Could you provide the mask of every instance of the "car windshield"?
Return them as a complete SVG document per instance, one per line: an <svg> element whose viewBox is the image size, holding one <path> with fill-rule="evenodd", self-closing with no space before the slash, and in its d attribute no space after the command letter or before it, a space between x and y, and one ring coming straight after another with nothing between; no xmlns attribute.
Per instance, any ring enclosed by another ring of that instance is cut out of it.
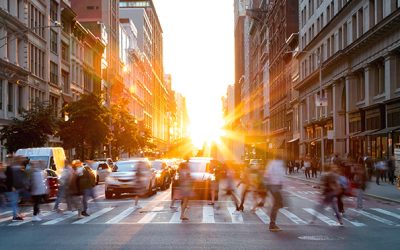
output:
<svg viewBox="0 0 400 250"><path fill-rule="evenodd" d="M189 164L188 163L191 172L207 172L207 167L208 163L204 161L205 162L198 161L200 162L194 162L190 161Z"/></svg>
<svg viewBox="0 0 400 250"><path fill-rule="evenodd" d="M162 168L162 162L157 162L155 161L151 163L152 168L154 168L156 170L161 170Z"/></svg>
<svg viewBox="0 0 400 250"><path fill-rule="evenodd" d="M116 165L116 172L127 172L136 171L137 169L137 165L141 162L117 162Z"/></svg>

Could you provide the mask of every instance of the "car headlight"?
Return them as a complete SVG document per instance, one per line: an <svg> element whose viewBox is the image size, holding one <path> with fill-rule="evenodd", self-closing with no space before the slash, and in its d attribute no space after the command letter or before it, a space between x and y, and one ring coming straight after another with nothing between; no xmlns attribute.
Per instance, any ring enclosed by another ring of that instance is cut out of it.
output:
<svg viewBox="0 0 400 250"><path fill-rule="evenodd" d="M176 180L179 180L179 175L180 174L176 173L174 179L174 180L178 181Z"/></svg>
<svg viewBox="0 0 400 250"><path fill-rule="evenodd" d="M211 175L210 179L211 181L215 181L216 180L215 175Z"/></svg>
<svg viewBox="0 0 400 250"><path fill-rule="evenodd" d="M156 178L160 178L162 174L160 173L162 172L157 172L156 174Z"/></svg>

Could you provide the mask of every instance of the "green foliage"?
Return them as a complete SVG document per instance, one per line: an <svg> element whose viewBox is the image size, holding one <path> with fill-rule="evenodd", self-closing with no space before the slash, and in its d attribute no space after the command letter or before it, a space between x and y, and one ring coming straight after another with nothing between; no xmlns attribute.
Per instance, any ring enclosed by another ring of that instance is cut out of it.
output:
<svg viewBox="0 0 400 250"><path fill-rule="evenodd" d="M96 150L103 144L107 144L110 130L109 129L109 112L106 107L104 107L102 98L100 96L90 93L90 94L82 94L79 100L68 104L64 107L62 111L68 114L68 121L60 121L59 125L60 129L57 135L62 139L64 148L69 149L76 148L77 158L84 159L93 158Z"/></svg>
<svg viewBox="0 0 400 250"><path fill-rule="evenodd" d="M49 136L54 135L57 128L57 119L54 110L51 106L45 105L42 103L36 103L32 109L28 111L26 110L22 111L21 119L13 118L11 124L3 127L0 131L0 138L3 142L8 152L15 152L18 148L38 147L42 147L48 142Z"/></svg>

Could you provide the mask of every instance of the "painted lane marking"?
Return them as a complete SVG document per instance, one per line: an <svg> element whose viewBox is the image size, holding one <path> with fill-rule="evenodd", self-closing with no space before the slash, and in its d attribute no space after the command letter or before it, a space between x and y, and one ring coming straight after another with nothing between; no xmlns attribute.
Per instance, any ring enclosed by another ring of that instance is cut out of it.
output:
<svg viewBox="0 0 400 250"><path fill-rule="evenodd" d="M261 209L257 209L256 212L255 212L258 217L264 224L268 224L270 223L270 219L268 215Z"/></svg>
<svg viewBox="0 0 400 250"><path fill-rule="evenodd" d="M149 223L154 219L157 214L156 210L157 211L159 211L163 209L163 207L158 207L160 206L153 208L151 212L148 213L142 218L137 222L140 224L144 224Z"/></svg>
<svg viewBox="0 0 400 250"><path fill-rule="evenodd" d="M303 208L304 210L314 216L315 216L322 221L331 226L338 226L341 225L337 222L322 214L318 212L313 209L309 208Z"/></svg>
<svg viewBox="0 0 400 250"><path fill-rule="evenodd" d="M283 214L289 219L296 224L306 224L306 222L305 221L301 219L297 216L286 209L284 208L279 211Z"/></svg>
<svg viewBox="0 0 400 250"><path fill-rule="evenodd" d="M209 206L204 206L203 209L203 214L202 223L215 223L214 214L214 208Z"/></svg>
<svg viewBox="0 0 400 250"><path fill-rule="evenodd" d="M243 223L243 217L241 213L233 213L236 211L236 207L228 206L227 208L231 217L232 221L232 223L239 224Z"/></svg>
<svg viewBox="0 0 400 250"><path fill-rule="evenodd" d="M116 224L120 222L122 220L127 217L133 212L137 209L134 207L129 207L129 208L125 210L119 214L108 221L107 220L106 224Z"/></svg>
<svg viewBox="0 0 400 250"><path fill-rule="evenodd" d="M372 219L378 221L387 225L395 225L395 223L391 221L375 215L367 212L354 209L350 209L350 210L363 215Z"/></svg>
<svg viewBox="0 0 400 250"><path fill-rule="evenodd" d="M81 219L72 223L73 224L84 224L90 221L95 219L100 216L114 209L116 207L107 207L109 208L104 208L89 216Z"/></svg>

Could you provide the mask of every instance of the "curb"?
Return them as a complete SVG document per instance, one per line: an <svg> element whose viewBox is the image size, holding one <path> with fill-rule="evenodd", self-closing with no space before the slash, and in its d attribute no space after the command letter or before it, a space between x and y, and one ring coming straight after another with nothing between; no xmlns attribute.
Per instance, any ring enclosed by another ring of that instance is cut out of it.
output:
<svg viewBox="0 0 400 250"><path fill-rule="evenodd" d="M398 200L381 196L376 195L365 192L364 191L364 195L367 196L378 199L391 202L398 203L400 204L400 200ZM290 176L286 175L287 178L289 178L303 181L315 184L321 184L318 181L310 180L305 179L293 176Z"/></svg>

